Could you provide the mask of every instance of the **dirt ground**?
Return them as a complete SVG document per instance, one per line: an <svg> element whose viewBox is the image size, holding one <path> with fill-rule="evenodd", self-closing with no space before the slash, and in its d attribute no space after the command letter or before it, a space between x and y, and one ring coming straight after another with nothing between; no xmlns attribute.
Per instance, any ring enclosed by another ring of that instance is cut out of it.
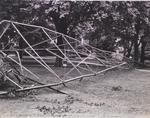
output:
<svg viewBox="0 0 150 118"><path fill-rule="evenodd" d="M30 91L27 96L17 97L10 97L12 98L4 97L0 97L0 118L33 118L38 117L51 118L63 118L61 117L68 118L150 118L150 72L145 72L137 70L121 70L119 69L114 71L110 71L104 74L93 77L90 77L82 80L81 82L77 81L70 83L66 84L66 87L62 86L57 87L57 89L61 90L67 93L68 95L57 93L51 90L47 89L38 90ZM43 77L44 79L44 74Z"/></svg>

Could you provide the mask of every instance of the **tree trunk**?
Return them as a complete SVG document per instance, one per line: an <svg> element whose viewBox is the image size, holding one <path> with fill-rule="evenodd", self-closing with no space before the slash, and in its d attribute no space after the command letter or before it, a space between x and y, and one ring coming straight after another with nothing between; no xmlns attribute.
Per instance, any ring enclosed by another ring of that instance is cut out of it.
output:
<svg viewBox="0 0 150 118"><path fill-rule="evenodd" d="M63 53L64 51L64 46L62 46L63 42L63 37L61 36L57 38L57 44L59 48ZM61 58L57 57L56 58L55 66L57 67L61 67L63 64L63 60ZM61 56L63 59L64 56L58 49L57 54L57 55Z"/></svg>
<svg viewBox="0 0 150 118"><path fill-rule="evenodd" d="M67 24L64 18L60 18L60 19L54 22L56 27L56 30L61 33L66 34L67 34ZM61 36L60 35L57 39L57 44L59 48L63 53L64 51L64 46L61 44L64 44L63 37ZM56 58L55 66L58 67L64 66L63 65L63 60L61 58L57 57ZM58 55L64 58L64 56L58 49L57 54Z"/></svg>
<svg viewBox="0 0 150 118"><path fill-rule="evenodd" d="M131 47L130 45L128 49L127 48L127 53L126 57L128 57L128 59L131 55L131 53L133 45L133 40L131 43Z"/></svg>
<svg viewBox="0 0 150 118"><path fill-rule="evenodd" d="M19 49L23 49L23 43L24 43L22 38L21 40L20 38L19 43ZM19 55L22 60L23 57L23 51L21 50L19 50Z"/></svg>
<svg viewBox="0 0 150 118"><path fill-rule="evenodd" d="M136 36L134 40L134 63L136 67L138 62L139 58L139 54L138 43L138 37Z"/></svg>
<svg viewBox="0 0 150 118"><path fill-rule="evenodd" d="M141 52L140 59L140 63L144 66L145 55L145 51L146 43L147 42L143 41L141 43Z"/></svg>
<svg viewBox="0 0 150 118"><path fill-rule="evenodd" d="M52 11L48 13L50 14L48 16L52 17L53 21L55 25L56 31L62 33L63 34L67 34L67 29L69 25L67 16L66 15L62 17L61 16L60 12L60 8L58 5L58 11L54 10L56 11ZM62 50L63 53L64 50L64 46L60 45L64 43L63 38L62 36L61 36L57 38L57 43L58 47ZM63 65L63 60L57 57L56 58L55 66L60 67ZM57 54L58 55L62 57L64 57L64 56L58 49Z"/></svg>

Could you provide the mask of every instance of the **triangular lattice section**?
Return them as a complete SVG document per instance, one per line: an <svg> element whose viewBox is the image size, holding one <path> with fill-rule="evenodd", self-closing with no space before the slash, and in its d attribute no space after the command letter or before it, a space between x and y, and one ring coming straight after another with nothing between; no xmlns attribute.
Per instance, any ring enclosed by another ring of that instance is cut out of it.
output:
<svg viewBox="0 0 150 118"><path fill-rule="evenodd" d="M17 65L17 68L22 75L35 81L42 81L42 83L48 83L40 86L29 87L31 86L25 87L19 87L19 91L25 90L50 86L57 85L71 81L77 79L84 77L95 75L99 73L104 72L108 70L116 67L119 65L125 64L122 60L115 58L114 53L98 49L82 42L82 41L76 39L60 33L40 26L32 25L9 21L2 21L0 27L2 27L0 33L1 47L0 51L2 55L6 58L10 60ZM63 67L55 67L55 63L58 58L63 63ZM36 70L37 67L40 68L41 74ZM17 86L19 83L12 80ZM10 56L13 52L16 56Z"/></svg>

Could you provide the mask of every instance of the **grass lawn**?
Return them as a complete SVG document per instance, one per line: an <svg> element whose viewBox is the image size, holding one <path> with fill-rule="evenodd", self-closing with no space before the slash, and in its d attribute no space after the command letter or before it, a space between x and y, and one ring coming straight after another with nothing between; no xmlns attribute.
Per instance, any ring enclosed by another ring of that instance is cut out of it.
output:
<svg viewBox="0 0 150 118"><path fill-rule="evenodd" d="M150 73L136 70L122 70L118 69L116 70L110 71L106 73L92 77L87 77L89 78L83 79L80 83L79 81L75 81L71 83L66 84L66 87L62 86L54 87L67 93L68 95L56 93L57 92L47 89L48 88L43 89L30 91L27 96L11 98L1 97L0 104L0 118L23 118L42 117L49 118L53 117L76 118L115 118L113 117L122 118L150 118ZM41 82L43 79L49 77L39 68L33 68L34 71L38 72L41 77Z"/></svg>

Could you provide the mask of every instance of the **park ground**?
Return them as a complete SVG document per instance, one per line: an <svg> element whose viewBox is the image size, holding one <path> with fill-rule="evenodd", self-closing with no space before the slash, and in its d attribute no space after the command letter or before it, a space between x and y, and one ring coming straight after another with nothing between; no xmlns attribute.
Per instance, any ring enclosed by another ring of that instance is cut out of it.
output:
<svg viewBox="0 0 150 118"><path fill-rule="evenodd" d="M136 69L129 70L127 69L116 69L100 75L83 79L81 82L77 81L70 83L66 84L66 87L62 86L57 87L57 89L61 90L67 93L68 95L57 93L54 91L48 89L34 90L27 93L28 94L21 97L2 97L0 100L0 118L37 118L35 117L44 118L63 118L61 117L68 118L150 118L150 71L140 71ZM38 72L38 67L37 70ZM44 74L43 77L44 79Z"/></svg>

